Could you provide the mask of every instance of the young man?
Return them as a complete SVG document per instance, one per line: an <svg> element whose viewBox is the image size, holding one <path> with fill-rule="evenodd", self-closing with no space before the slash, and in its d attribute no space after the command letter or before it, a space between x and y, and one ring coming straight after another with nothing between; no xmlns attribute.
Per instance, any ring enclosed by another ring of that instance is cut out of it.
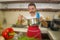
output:
<svg viewBox="0 0 60 40"><path fill-rule="evenodd" d="M39 13L37 13L36 9L36 5L34 3L30 3L28 6L29 16L25 16L26 19L38 18L37 17L35 17L39 15L39 18L41 23L46 27L47 27L47 23L45 21L44 17ZM37 39L41 40L41 32L38 26L35 27L31 26L33 27L28 27L28 29L27 36L30 37L39 38ZM21 15L21 17L22 17L22 16ZM37 14L38 14L38 15L37 15Z"/></svg>

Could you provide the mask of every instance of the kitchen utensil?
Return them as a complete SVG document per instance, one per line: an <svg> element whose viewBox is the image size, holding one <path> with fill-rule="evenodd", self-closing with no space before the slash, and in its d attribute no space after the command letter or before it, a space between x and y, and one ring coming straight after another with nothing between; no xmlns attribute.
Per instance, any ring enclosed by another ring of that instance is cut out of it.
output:
<svg viewBox="0 0 60 40"><path fill-rule="evenodd" d="M12 27L21 28L26 28L27 25L19 25L13 24Z"/></svg>
<svg viewBox="0 0 60 40"><path fill-rule="evenodd" d="M58 15L54 15L53 17L53 21L54 25L53 23L54 26L51 27L52 30L57 31L59 30L60 21L60 17L59 19Z"/></svg>
<svg viewBox="0 0 60 40"><path fill-rule="evenodd" d="M33 18L31 19L27 19L27 24L30 25L39 25L40 23L38 18Z"/></svg>
<svg viewBox="0 0 60 40"><path fill-rule="evenodd" d="M58 25L60 25L60 19L53 19L54 23Z"/></svg>
<svg viewBox="0 0 60 40"><path fill-rule="evenodd" d="M58 14L59 15L54 15L53 20L55 24L60 25L60 15Z"/></svg>
<svg viewBox="0 0 60 40"><path fill-rule="evenodd" d="M49 28L53 26L54 26L53 21L46 21L48 24L48 28Z"/></svg>

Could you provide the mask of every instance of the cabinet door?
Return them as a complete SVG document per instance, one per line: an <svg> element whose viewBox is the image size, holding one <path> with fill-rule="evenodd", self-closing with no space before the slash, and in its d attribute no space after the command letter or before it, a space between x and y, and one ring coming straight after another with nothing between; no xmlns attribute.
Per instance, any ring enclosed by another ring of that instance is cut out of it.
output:
<svg viewBox="0 0 60 40"><path fill-rule="evenodd" d="M8 8L27 8L28 4L29 3L11 3L13 4L8 4Z"/></svg>
<svg viewBox="0 0 60 40"><path fill-rule="evenodd" d="M60 0L49 0L52 2L60 2Z"/></svg>
<svg viewBox="0 0 60 40"><path fill-rule="evenodd" d="M2 8L2 4L0 2L0 10Z"/></svg>

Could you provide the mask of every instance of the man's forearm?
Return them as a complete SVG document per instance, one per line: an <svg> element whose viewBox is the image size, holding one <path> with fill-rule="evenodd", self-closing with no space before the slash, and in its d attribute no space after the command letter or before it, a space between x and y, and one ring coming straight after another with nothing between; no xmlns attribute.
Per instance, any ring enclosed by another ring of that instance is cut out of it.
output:
<svg viewBox="0 0 60 40"><path fill-rule="evenodd" d="M47 22L43 20L42 22L41 20L41 24L46 27L48 27L48 23Z"/></svg>

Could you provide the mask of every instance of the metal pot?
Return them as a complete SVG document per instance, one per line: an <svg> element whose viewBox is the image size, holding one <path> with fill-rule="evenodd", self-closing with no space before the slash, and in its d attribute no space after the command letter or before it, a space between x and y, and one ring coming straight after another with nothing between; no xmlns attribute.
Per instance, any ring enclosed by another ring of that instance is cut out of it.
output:
<svg viewBox="0 0 60 40"><path fill-rule="evenodd" d="M60 25L60 19L53 19L54 23L58 25Z"/></svg>
<svg viewBox="0 0 60 40"><path fill-rule="evenodd" d="M60 14L56 15L55 14L53 20L55 24L60 25Z"/></svg>
<svg viewBox="0 0 60 40"><path fill-rule="evenodd" d="M27 24L30 25L39 25L40 23L39 19L35 18L31 18L33 19L27 19Z"/></svg>

